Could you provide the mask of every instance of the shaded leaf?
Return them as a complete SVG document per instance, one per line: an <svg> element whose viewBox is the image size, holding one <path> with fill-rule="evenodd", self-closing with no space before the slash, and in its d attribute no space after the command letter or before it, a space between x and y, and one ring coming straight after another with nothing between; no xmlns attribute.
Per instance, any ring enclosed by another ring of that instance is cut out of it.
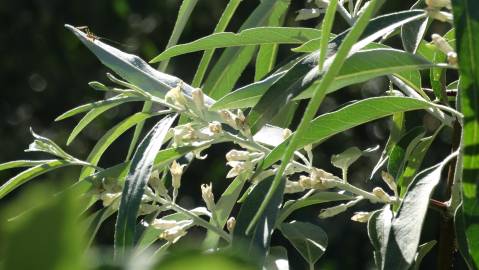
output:
<svg viewBox="0 0 479 270"><path fill-rule="evenodd" d="M134 244L135 226L137 216L144 190L150 176L155 158L162 144L168 130L172 124L176 117L165 117L155 125L138 147L132 159L129 170L122 193L121 201L115 229L115 254L119 257L123 257L125 252L125 248Z"/></svg>
<svg viewBox="0 0 479 270"><path fill-rule="evenodd" d="M381 251L383 260L382 265L382 269L408 269L413 262L416 255L417 250L421 234L422 227L428 207L430 198L435 186L439 183L443 169L451 159L455 158L455 154L451 154L442 162L423 171L416 176L410 184L399 209L392 221L391 228L387 241L381 247Z"/></svg>
<svg viewBox="0 0 479 270"><path fill-rule="evenodd" d="M419 126L414 128L410 130L405 134L399 140L392 148L389 155L388 164L388 172L392 175L394 179L399 179L400 175L401 176L407 161L411 153L416 146L426 133L425 128Z"/></svg>
<svg viewBox="0 0 479 270"><path fill-rule="evenodd" d="M251 234L247 235L246 231L251 219L254 217L258 210L258 206L264 201L264 195L270 187L273 179L273 177L269 177L269 178L262 180L251 192L243 203L239 213L236 219L236 224L233 233L232 245L233 249L251 258L255 258L255 260L259 265L263 265L268 248L269 248L271 235L273 232L279 208L282 201L285 182L284 178L281 182L282 188L279 188L266 208Z"/></svg>
<svg viewBox="0 0 479 270"><path fill-rule="evenodd" d="M263 270L290 270L288 257L286 248L285 248L281 246L275 246L270 248L268 256L266 258L265 265L263 266Z"/></svg>
<svg viewBox="0 0 479 270"><path fill-rule="evenodd" d="M302 256L308 263L312 264L316 263L319 258L323 255L327 247L328 243L328 239L326 234L319 226L309 223L297 221L293 221L289 223L283 223L280 227L280 229L283 234L291 243Z"/></svg>
<svg viewBox="0 0 479 270"><path fill-rule="evenodd" d="M436 240L432 240L419 246L418 249L414 262L413 267L414 270L418 270L421 268L419 268L423 258L428 254L435 245L437 242Z"/></svg>
<svg viewBox="0 0 479 270"><path fill-rule="evenodd" d="M429 17L425 17L419 20L403 25L401 28L401 39L405 50L412 53L415 53L426 31L429 21ZM411 9L421 9L427 6L423 0L419 0L412 5Z"/></svg>

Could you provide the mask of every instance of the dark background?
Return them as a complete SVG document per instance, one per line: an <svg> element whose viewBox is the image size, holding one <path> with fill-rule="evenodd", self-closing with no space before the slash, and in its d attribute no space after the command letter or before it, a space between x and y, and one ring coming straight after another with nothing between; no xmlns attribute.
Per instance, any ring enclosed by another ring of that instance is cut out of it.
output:
<svg viewBox="0 0 479 270"><path fill-rule="evenodd" d="M58 0L14 1L1 0L0 5L0 120L0 163L18 159L46 158L42 155L23 152L31 141L29 126L39 133L52 139L74 156L85 158L97 140L111 127L120 120L141 109L141 104L131 103L109 111L90 124L69 147L64 146L67 136L80 117L54 122L54 118L69 109L82 104L104 98L104 94L93 90L86 84L91 81L107 82L105 74L108 70L68 31L62 26L66 23L76 25L88 25L95 34L118 42L123 45L111 44L148 60L163 51L173 27L180 2L176 0L144 1L62 1ZM352 211L323 221L317 218L320 208L309 207L292 215L300 220L321 224L328 234L329 246L326 253L317 265L317 269L368 269L373 267L372 248L367 237L366 226L349 220ZM189 207L201 205L200 183L213 181L215 193L217 197L230 181L224 179L226 172L224 154L231 145L220 145L210 148L208 161L195 161L184 177L182 189L180 204ZM384 146L388 133L388 124L386 120L380 120L337 135L315 150L315 165L339 174L339 170L330 166L329 156L343 151L350 146L364 148L376 145ZM188 42L211 33L227 1L199 1L181 38L180 43ZM345 102L371 96L377 96L387 89L387 82L383 77L364 84L357 85L338 92L327 98L321 108L321 112L333 110ZM173 58L167 72L188 82L192 81L201 53L195 53ZM350 178L355 184L369 189L378 184L378 180L368 181L368 175L378 158L379 152L374 156L361 159L350 168ZM105 154L100 165L107 166L121 161L125 156L132 130L113 144ZM78 174L78 169L62 169L38 178L34 182L52 182L58 189L74 182ZM236 31L259 1L244 0L229 26L228 31ZM426 160L426 166L442 159L447 151L448 129L434 145ZM299 255L280 235L274 235L273 244L287 245L293 269L302 269L306 267ZM292 1L286 25L291 26L315 26L318 21L312 20L300 23L294 21L295 11L303 7L305 1ZM114 218L105 223L97 240L97 245L108 245L112 243ZM424 241L437 238L437 213L430 213L427 218ZM414 1L388 1L383 8L384 12L407 9ZM428 115L415 114L407 125L422 124L433 127L437 124ZM254 70L250 65L237 86L251 83ZM424 269L435 266L434 249L423 264ZM12 170L7 172L0 172L0 184L19 171ZM342 31L346 25L338 14L334 33ZM360 204L355 210L370 210L379 207L369 204ZM444 24L433 25L434 30L441 33L445 31ZM289 46L280 50L280 60L288 53ZM399 39L394 39L390 45L400 46ZM20 190L7 196L7 200L15 197Z"/></svg>

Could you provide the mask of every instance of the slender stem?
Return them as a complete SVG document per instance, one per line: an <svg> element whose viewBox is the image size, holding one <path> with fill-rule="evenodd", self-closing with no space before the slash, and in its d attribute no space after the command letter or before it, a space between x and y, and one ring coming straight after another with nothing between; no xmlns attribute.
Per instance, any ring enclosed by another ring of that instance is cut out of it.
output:
<svg viewBox="0 0 479 270"><path fill-rule="evenodd" d="M196 224L216 233L217 234L228 242L231 242L231 236L226 232L225 231L214 226L205 220L193 213L185 209L174 203L168 201L167 205L177 212L182 213L193 219L193 220Z"/></svg>
<svg viewBox="0 0 479 270"><path fill-rule="evenodd" d="M440 223L440 231L438 245L438 267L437 269L441 270L452 269L453 265L453 261L455 249L455 245L456 239L454 225L454 218L450 215L450 211L445 211L446 214L442 216ZM444 198L449 201L452 193L452 187L454 183L455 171L457 156L449 163L448 174L445 191ZM459 147L461 139L461 134L462 128L459 122L455 121L453 126L453 130L452 147L451 152L455 152Z"/></svg>
<svg viewBox="0 0 479 270"><path fill-rule="evenodd" d="M310 261L309 264L309 268L310 270L314 270L314 263Z"/></svg>

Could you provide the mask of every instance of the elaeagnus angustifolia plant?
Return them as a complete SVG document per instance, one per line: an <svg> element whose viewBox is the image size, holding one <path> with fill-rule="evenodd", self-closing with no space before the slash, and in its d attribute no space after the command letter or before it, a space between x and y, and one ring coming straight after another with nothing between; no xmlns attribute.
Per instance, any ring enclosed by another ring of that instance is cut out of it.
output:
<svg viewBox="0 0 479 270"><path fill-rule="evenodd" d="M294 10L294 20L287 20L292 0L261 0L236 32L224 32L242 0L229 0L212 34L184 44L176 44L198 0L183 0L167 48L148 62L105 43L88 28L65 25L111 72L100 82L89 82L92 89L109 93L105 99L82 105L59 115L57 122L85 112L67 140L67 146L96 118L110 109L133 102L143 102L143 108L116 124L101 137L85 158L75 157L49 139L32 132L34 140L26 151L40 151L53 155L50 160L20 160L0 164L0 170L22 167L26 169L0 186L0 199L40 175L67 166L81 166L78 181L66 190L83 203L78 215L88 224L90 244L101 223L111 216L117 216L114 231L114 259L120 261L135 257L162 265L162 258L184 239L195 239L194 246L204 256L237 254L253 263L252 269L290 269L288 258L300 254L306 262L303 266L313 269L322 255L328 252L328 233L320 227L326 219L340 215L348 215L352 221L363 223L374 251L370 258L379 269L418 269L424 256L437 256L437 269L448 269L461 265L475 270L479 264L479 93L479 2L472 0L418 0L410 9L388 12L386 0L304 0L303 9ZM335 145L334 153L326 163L321 144L335 135L382 118L389 119L388 139L376 146L347 147L350 143ZM202 184L186 176L189 165L199 158L208 167L208 148L216 144L228 145L223 165L227 169L225 190L216 187L214 181ZM367 82L380 76L389 82L372 96L348 102L325 113L319 109L325 98L354 84ZM191 82L166 73L169 61L172 57L202 51L202 57ZM135 129L123 162L110 167L99 166L105 152L115 140L129 129ZM435 221L440 228L435 238L421 238L428 211L438 211L441 217ZM203 204L188 208L178 199L185 191L185 186L201 195ZM353 163L365 156L377 163L357 180ZM313 204L321 210L311 220L295 220L291 214ZM239 78L248 65L254 66L254 76L249 84L237 87ZM272 243L271 236L281 234L296 251ZM448 146L446 152L432 147L441 136ZM315 27L298 27L302 21L319 24ZM150 130L143 130L145 121L155 124ZM212 62L216 49L223 49L218 59ZM279 57L278 50L283 45L287 55ZM426 126L422 118L434 123Z"/></svg>

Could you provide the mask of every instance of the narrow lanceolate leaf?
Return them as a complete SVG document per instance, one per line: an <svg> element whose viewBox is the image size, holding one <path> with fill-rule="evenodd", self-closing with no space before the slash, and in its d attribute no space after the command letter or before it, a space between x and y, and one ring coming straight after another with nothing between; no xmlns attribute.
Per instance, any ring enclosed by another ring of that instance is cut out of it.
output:
<svg viewBox="0 0 479 270"><path fill-rule="evenodd" d="M15 160L17 161L12 161L0 164L0 171L14 168L25 167L31 167L43 164L54 161L55 160Z"/></svg>
<svg viewBox="0 0 479 270"><path fill-rule="evenodd" d="M354 127L395 113L400 112L429 108L432 104L418 99L403 97L376 97L362 100L333 112L324 114L314 119L296 145L297 150L309 144L319 143L334 135ZM281 159L281 155L287 144L287 140L275 148L265 159L263 167L266 168Z"/></svg>
<svg viewBox="0 0 479 270"><path fill-rule="evenodd" d="M272 44L299 44L320 36L320 31L312 28L290 27L257 27L244 30L238 33L227 32L215 33L192 42L173 46L151 60L152 63L164 60L179 55L205 50L230 47L257 45Z"/></svg>
<svg viewBox="0 0 479 270"><path fill-rule="evenodd" d="M431 68L433 64L421 57L402 51L384 48L385 49L374 49L361 51L349 57L344 64L339 73L328 89L328 94L349 85L364 82L375 77L403 72L420 70L421 69ZM255 106L262 96L285 72L266 78L262 81L243 87L227 95L215 103L211 108L212 110L242 108ZM307 89L294 99L302 99L311 97L312 89Z"/></svg>
<svg viewBox="0 0 479 270"><path fill-rule="evenodd" d="M85 127L100 115L110 109L126 102L135 101L139 101L143 99L135 98L132 97L127 100L122 98L121 102L113 102L109 104L104 104L101 106L92 108L77 124L72 131L69 136L67 140L67 145L69 145L78 135Z"/></svg>
<svg viewBox="0 0 479 270"><path fill-rule="evenodd" d="M137 113L120 122L105 133L95 145L87 158L87 162L88 162L94 165L97 165L101 157L108 147L122 134L127 130L135 125L140 122L143 121L152 116L152 115L144 113ZM79 180L93 173L95 169L91 167L85 167L82 171L80 175Z"/></svg>
<svg viewBox="0 0 479 270"><path fill-rule="evenodd" d="M393 146L389 155L388 164L388 173L392 175L394 179L398 179L402 174L404 167L405 166L410 154L425 134L426 130L421 126L412 129L402 136L402 138Z"/></svg>
<svg viewBox="0 0 479 270"><path fill-rule="evenodd" d="M126 53L100 41L101 40L92 38L85 33L70 25L65 25L66 28L73 32L86 47L95 54L100 61L106 66L112 70L125 80L152 95L161 98L172 88L180 85L183 92L190 98L193 87L184 83L178 78L156 70L150 66L142 59L135 55ZM204 101L208 104L214 103L210 98L206 97Z"/></svg>
<svg viewBox="0 0 479 270"><path fill-rule="evenodd" d="M455 217L463 219L463 227L460 231L464 232L469 246L460 245L461 253L471 253L476 268L479 268L479 247L477 240L479 236L479 226L477 222L479 219L479 159L479 34L479 2L472 0L453 0L454 21L456 32L456 48L458 55L460 80L459 81L458 91L460 96L460 110L464 115L464 122L461 148L463 152L462 162L463 210L463 217Z"/></svg>
<svg viewBox="0 0 479 270"><path fill-rule="evenodd" d="M425 17L418 20L404 25L401 29L401 39L405 50L412 53L415 53L426 31L429 21L429 17ZM422 0L418 0L410 9L417 9L426 8L426 3Z"/></svg>
<svg viewBox="0 0 479 270"><path fill-rule="evenodd" d="M254 231L250 234L246 233L247 228L250 221L254 216L257 213L258 207L264 200L264 195L271 185L273 178L271 177L260 182L247 197L241 208L236 220L237 222L234 229L232 244L233 250L254 259L261 266L265 258L266 253L270 245L270 239L274 229L279 207L282 202L282 189L278 189L280 192L275 193L254 229ZM284 186L285 182L283 178L282 185Z"/></svg>
<svg viewBox="0 0 479 270"><path fill-rule="evenodd" d="M2 198L15 189L32 179L52 170L62 167L70 165L76 165L70 162L62 160L51 160L47 162L28 169L22 172L10 179L0 187L0 199Z"/></svg>
<svg viewBox="0 0 479 270"><path fill-rule="evenodd" d="M326 250L328 243L328 239L326 233L319 226L309 223L297 221L293 221L289 223L284 223L279 227L282 233L290 242L302 256L309 264L315 264L319 258L323 255Z"/></svg>
<svg viewBox="0 0 479 270"><path fill-rule="evenodd" d="M166 46L166 48L176 45L184 29L184 28L197 4L198 0L183 0L179 10L177 18L171 35ZM164 72L166 70L169 61L163 61L157 69Z"/></svg>
<svg viewBox="0 0 479 270"><path fill-rule="evenodd" d="M418 171L432 143L441 129L439 129L431 136L427 137L420 140L414 148L409 156L406 166L403 173L398 181L402 187L407 187L409 185L417 171Z"/></svg>
<svg viewBox="0 0 479 270"><path fill-rule="evenodd" d="M176 117L165 117L155 125L138 147L132 159L129 170L122 193L121 201L115 229L115 254L119 257L123 256L126 248L133 245L136 225L136 219L145 187L150 176L155 158L162 144L168 130Z"/></svg>
<svg viewBox="0 0 479 270"><path fill-rule="evenodd" d="M408 269L414 261L418 247L420 239L422 227L427 211L431 195L435 187L440 181L442 172L444 168L451 159L455 158L457 153L453 153L442 162L419 173L413 180L408 188L407 192L397 213L392 220L389 235L385 241L381 243L381 250L382 264L381 269Z"/></svg>
<svg viewBox="0 0 479 270"><path fill-rule="evenodd" d="M136 101L140 101L144 99L139 97L130 96L125 94L121 94L105 100L103 100L94 102L82 105L72 109L64 113L56 118L55 121L59 121L73 116L93 109L106 108L111 108L118 105L122 104L126 102Z"/></svg>
<svg viewBox="0 0 479 270"><path fill-rule="evenodd" d="M257 46L244 46L242 47L236 47L226 48L218 60L209 74L204 84L203 88L204 92L214 99L220 98L230 91L231 91L246 67L253 57ZM247 29L265 25L272 10L277 1L275 0L265 0L260 2L256 9L252 12L248 18L243 24L239 30L240 32Z"/></svg>
<svg viewBox="0 0 479 270"><path fill-rule="evenodd" d="M257 81L262 78L272 70L276 62L276 58L278 50L279 44L274 42L273 44L264 44L260 46L256 59L255 68L255 76L254 80ZM286 14L290 5L291 0L281 0L276 3L272 11L267 23L268 26L282 26L286 18Z"/></svg>
<svg viewBox="0 0 479 270"><path fill-rule="evenodd" d="M225 32L224 31L229 23L235 12L242 0L230 0L227 5L216 26L213 33ZM205 51L203 55L194 77L192 83L192 87L200 87L207 69L215 51L215 49L211 49Z"/></svg>

